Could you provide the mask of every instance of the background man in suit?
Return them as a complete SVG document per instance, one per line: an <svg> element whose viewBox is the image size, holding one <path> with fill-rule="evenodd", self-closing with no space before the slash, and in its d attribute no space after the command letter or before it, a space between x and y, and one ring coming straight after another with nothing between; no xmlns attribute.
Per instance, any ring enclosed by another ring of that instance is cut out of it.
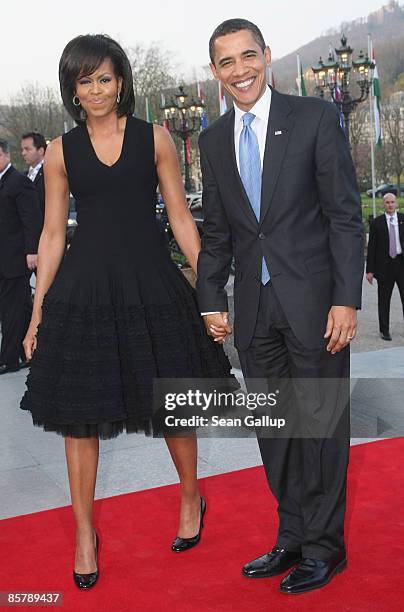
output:
<svg viewBox="0 0 404 612"><path fill-rule="evenodd" d="M404 261L403 257L404 237L404 214L397 212L397 203L395 194L388 193L384 197L384 203L385 213L374 219L370 226L366 271L366 276L369 283L373 285L373 279L377 278L378 288L378 305L379 325L381 338L387 341L392 341L389 329L391 295L396 282L399 290L404 313Z"/></svg>
<svg viewBox="0 0 404 612"><path fill-rule="evenodd" d="M334 106L320 99L283 95L266 86L266 69L270 62L270 52L257 26L245 20L233 19L220 24L211 37L209 45L212 71L233 99L234 107L203 132L199 140L203 178L204 231L198 264L197 295L208 332L221 342L230 331L225 287L233 254L236 268L234 290L235 338L244 376L248 379L299 378L348 380L349 376L349 343L356 334L356 308L360 308L363 267L363 230L360 201L350 152ZM283 593L299 593L321 587L346 566L344 527L346 477L349 449L349 412L344 410L333 438L258 438L270 488L278 500L279 526L277 541L273 550L245 566L242 573L249 577L273 576L295 566L280 584ZM309 402L304 410L316 410Z"/></svg>
<svg viewBox="0 0 404 612"><path fill-rule="evenodd" d="M43 168L43 163L47 145L44 137L42 134L35 132L28 132L23 135L21 141L21 153L24 160L29 167L27 174L28 178L33 182L37 190L39 198L39 202L42 216L42 223L43 223L45 211L45 188Z"/></svg>
<svg viewBox="0 0 404 612"><path fill-rule="evenodd" d="M6 140L0 140L0 316L2 327L2 340L0 352L0 374L18 370L27 364L22 343L30 321L32 310L32 304L29 280L32 270L36 268L38 243L42 225L37 192L32 182L12 166L10 159L10 149Z"/></svg>

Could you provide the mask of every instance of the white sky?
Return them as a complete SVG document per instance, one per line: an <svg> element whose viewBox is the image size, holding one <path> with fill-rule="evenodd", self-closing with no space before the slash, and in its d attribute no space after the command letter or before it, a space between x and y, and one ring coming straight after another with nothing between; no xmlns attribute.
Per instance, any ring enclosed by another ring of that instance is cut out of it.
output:
<svg viewBox="0 0 404 612"><path fill-rule="evenodd" d="M41 0L37 2L22 0L5 0L0 11L0 36L1 42L0 65L0 101L4 101L26 82L36 82L42 85L57 86L58 61L65 44L76 35L87 33L106 33L118 39L123 46L130 46L138 42L146 44L157 42L172 53L184 74L190 74L193 67L198 68L208 63L208 40L214 28L223 20L234 17L248 18L260 27L267 42L271 47L274 58L281 57L323 33L330 28L339 26L342 22L362 17L382 6L388 0L358 0L340 3L336 1L316 0L243 0L195 0L151 0L144 2L121 0L86 0L70 3L66 0Z"/></svg>

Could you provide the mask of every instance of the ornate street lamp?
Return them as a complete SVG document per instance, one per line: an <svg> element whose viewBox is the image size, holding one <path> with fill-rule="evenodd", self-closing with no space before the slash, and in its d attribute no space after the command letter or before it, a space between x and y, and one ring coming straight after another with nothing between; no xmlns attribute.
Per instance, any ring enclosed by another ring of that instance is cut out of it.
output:
<svg viewBox="0 0 404 612"><path fill-rule="evenodd" d="M324 63L320 57L318 64L312 67L316 83L315 94L324 98L325 91L329 90L332 100L342 114L344 119L346 137L349 142L349 121L351 112L362 102L367 99L372 84L374 64L367 55L361 50L356 61L352 60L353 50L347 43L347 39L344 34L341 39L341 47L334 50L338 59L335 59L334 51L330 50L327 61ZM353 72L360 91L359 97L353 98L349 90L351 71Z"/></svg>
<svg viewBox="0 0 404 612"><path fill-rule="evenodd" d="M184 165L184 183L185 189L188 193L192 191L192 186L190 176L190 166L187 153L187 139L194 133L201 129L201 119L205 105L198 97L197 101L193 98L187 103L188 94L184 91L184 87L180 86L178 92L172 97L170 102L161 108L164 111L168 129L182 139L183 143Z"/></svg>

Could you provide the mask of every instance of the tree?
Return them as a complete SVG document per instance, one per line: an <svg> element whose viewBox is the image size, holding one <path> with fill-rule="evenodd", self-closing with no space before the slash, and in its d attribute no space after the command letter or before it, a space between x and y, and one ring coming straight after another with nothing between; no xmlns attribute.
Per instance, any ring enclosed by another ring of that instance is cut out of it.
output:
<svg viewBox="0 0 404 612"><path fill-rule="evenodd" d="M350 140L352 156L354 163L359 184L361 188L366 186L371 180L370 144L369 133L369 109L363 106L358 106L350 117Z"/></svg>
<svg viewBox="0 0 404 612"><path fill-rule="evenodd" d="M133 75L133 81L136 104L136 112L141 118L146 118L146 96L148 99L149 105L155 119L160 122L162 116L161 105L161 94L175 89L179 82L178 70L174 62L172 54L168 53L160 46L156 43L153 43L147 47L141 44L137 44L133 47L126 50L132 67Z"/></svg>
<svg viewBox="0 0 404 612"><path fill-rule="evenodd" d="M401 174L404 169L404 117L403 110L399 105L385 104L382 109L382 116L384 132L391 156L391 165L394 173L397 177L397 183L398 193L400 193Z"/></svg>
<svg viewBox="0 0 404 612"><path fill-rule="evenodd" d="M52 139L62 134L65 130L65 121L70 129L72 122L64 108L60 99L60 95L53 89L49 87L44 87L31 83L26 83L20 90L16 96L11 99L9 104L0 107L0 127L11 143L13 147L19 146L21 135L28 131L37 131L41 133L48 139Z"/></svg>
<svg viewBox="0 0 404 612"><path fill-rule="evenodd" d="M384 141L381 147L375 147L375 162L377 175L380 182L384 183L388 183L392 172L391 164L390 145L388 142Z"/></svg>

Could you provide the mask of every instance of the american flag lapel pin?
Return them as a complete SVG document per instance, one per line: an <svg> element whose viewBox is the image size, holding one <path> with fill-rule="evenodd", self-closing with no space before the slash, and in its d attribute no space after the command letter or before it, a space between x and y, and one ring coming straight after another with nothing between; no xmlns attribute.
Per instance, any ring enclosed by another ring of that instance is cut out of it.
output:
<svg viewBox="0 0 404 612"><path fill-rule="evenodd" d="M282 133L282 131L280 130L276 130L274 134L276 135L274 136L281 135Z"/></svg>

